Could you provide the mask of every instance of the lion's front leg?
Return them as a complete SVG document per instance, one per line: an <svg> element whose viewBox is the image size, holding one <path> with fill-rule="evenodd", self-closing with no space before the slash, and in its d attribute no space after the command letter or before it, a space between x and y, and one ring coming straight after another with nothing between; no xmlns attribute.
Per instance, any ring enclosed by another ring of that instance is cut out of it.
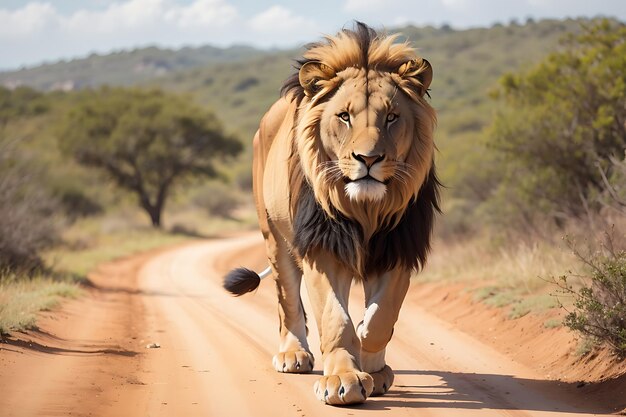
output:
<svg viewBox="0 0 626 417"><path fill-rule="evenodd" d="M348 312L348 301L352 275L347 271L330 256L319 255L315 261L307 257L303 262L303 269L305 281L317 323L320 336L320 343L324 364L324 375L314 384L314 391L318 399L333 405L341 405L359 403L363 402L372 393L373 385L373 377L360 369L360 343Z"/></svg>
<svg viewBox="0 0 626 417"><path fill-rule="evenodd" d="M402 270L393 270L376 277L369 277L363 282L366 300L366 310L363 321L358 326L357 333L361 343L361 366L362 370L371 374L374 381L374 389L372 395L383 395L388 391L393 382L393 373L390 367L385 363L385 353L386 347L392 336L394 326L398 318L399 312L410 283L410 272Z"/></svg>
<svg viewBox="0 0 626 417"><path fill-rule="evenodd" d="M301 273L292 255L287 248L285 242L281 237L275 238L276 230L270 226L272 233L267 235L266 242L268 257L273 269L278 298L278 304L280 340L279 352L272 359L273 366L278 372L291 373L305 373L313 371L314 359L308 345L305 312L300 298Z"/></svg>

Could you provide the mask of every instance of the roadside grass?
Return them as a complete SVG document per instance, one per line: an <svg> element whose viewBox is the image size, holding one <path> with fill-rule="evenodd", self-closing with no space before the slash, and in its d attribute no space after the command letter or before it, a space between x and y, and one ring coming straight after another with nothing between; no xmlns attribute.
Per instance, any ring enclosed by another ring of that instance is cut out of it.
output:
<svg viewBox="0 0 626 417"><path fill-rule="evenodd" d="M476 239L463 243L447 244L437 241L425 270L417 276L416 280L439 283L453 282L465 284L474 301L505 310L506 316L510 319L516 319L531 313L541 313L559 307L559 301L555 294L556 288L548 281L548 277L557 276L578 266L578 262L573 255L564 248L555 247L546 243L537 243L530 245L522 243L504 248L496 248L491 241ZM551 323L549 327L557 327L557 324ZM569 300L559 300L567 304Z"/></svg>
<svg viewBox="0 0 626 417"><path fill-rule="evenodd" d="M63 243L43 255L49 269L34 276L30 277L8 272L0 273L0 335L11 332L36 329L37 313L55 308L62 302L63 298L75 298L80 296L84 291L80 284L88 283L87 274L100 264L118 258L161 247L178 244L200 238L251 228L253 223L247 210L242 213L243 220L211 218L193 211L175 214L163 229L157 230L148 225L143 213L130 209L123 209L111 214L80 220L63 232Z"/></svg>
<svg viewBox="0 0 626 417"><path fill-rule="evenodd" d="M48 252L45 257L46 262L58 271L84 277L99 264L108 261L140 252L200 238L208 238L231 232L250 229L253 224L248 210L242 212L241 216L236 219L211 218L198 210L180 210L166 214L163 229L155 229L148 224L145 214L133 208L125 208L103 217L83 219L64 232L64 244Z"/></svg>
<svg viewBox="0 0 626 417"><path fill-rule="evenodd" d="M591 353L594 349L594 344L592 340L590 339L580 339L576 347L575 354L578 357L582 357L586 356Z"/></svg>
<svg viewBox="0 0 626 417"><path fill-rule="evenodd" d="M143 227L116 231L97 235L90 233L87 240L81 236L87 230L72 231L78 240L67 240L66 244L48 252L45 257L48 264L52 266L54 270L72 276L77 280L82 281L87 280L87 274L99 264L107 261L160 247L183 242L194 238L183 234L172 233L161 230L156 230L150 227Z"/></svg>
<svg viewBox="0 0 626 417"><path fill-rule="evenodd" d="M543 323L544 328L548 329L559 328L563 326L563 321L560 319L554 318L552 318L547 320Z"/></svg>
<svg viewBox="0 0 626 417"><path fill-rule="evenodd" d="M79 285L70 278L60 281L43 274L27 279L22 279L10 273L0 274L0 335L13 331L20 331L36 328L37 313L41 311L47 311L59 305L62 298L77 298L82 291Z"/></svg>

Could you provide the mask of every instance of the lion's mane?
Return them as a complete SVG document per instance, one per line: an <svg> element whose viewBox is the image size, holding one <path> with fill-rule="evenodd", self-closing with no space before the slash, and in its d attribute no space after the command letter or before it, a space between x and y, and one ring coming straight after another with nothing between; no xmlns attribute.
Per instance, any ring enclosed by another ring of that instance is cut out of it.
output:
<svg viewBox="0 0 626 417"><path fill-rule="evenodd" d="M424 265L428 253L435 216L439 209L439 183L436 174L432 151L428 151L425 144L432 143L432 136L436 121L436 114L420 92L419 74L425 66L418 67L412 77L401 77L397 71L405 63L412 60L422 61L407 43L396 43L397 36L381 36L364 24L357 23L355 30L344 29L336 36L327 36L323 42L310 44L295 69L299 69L308 62L322 62L337 73L351 67L384 73L392 78L397 87L411 99L416 120L411 149L405 161L411 168L411 176L404 181L391 181L386 197L379 202L355 202L345 198L343 188L330 182L321 166L330 159L324 151L320 137L320 120L326 102L331 99L338 86L338 80L334 78L318 81L319 88L312 97L307 96L299 81L297 71L284 84L281 93L284 97L290 97L298 108L294 118L292 150L289 166L291 191L290 200L294 226L294 247L302 257L321 249L329 252L345 264L352 267L356 277L366 279L369 273L380 273L398 266L418 270Z"/></svg>

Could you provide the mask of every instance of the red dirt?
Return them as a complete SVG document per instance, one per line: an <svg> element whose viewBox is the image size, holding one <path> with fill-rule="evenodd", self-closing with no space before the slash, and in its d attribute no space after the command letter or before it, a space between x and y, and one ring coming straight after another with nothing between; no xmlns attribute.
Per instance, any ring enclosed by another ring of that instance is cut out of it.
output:
<svg viewBox="0 0 626 417"><path fill-rule="evenodd" d="M611 411L624 414L626 407L626 362L611 354L610 349L598 349L581 358L576 352L579 341L575 335L564 327L548 329L543 324L550 319L563 319L563 311L554 309L544 313L529 314L517 319L507 319L503 309L488 306L483 303L473 301L464 285L425 284L416 287L412 297L423 300L423 306L430 312L492 347L516 361L533 369L545 378L563 382L568 389L584 400L606 404Z"/></svg>
<svg viewBox="0 0 626 417"><path fill-rule="evenodd" d="M264 267L263 249L257 234L186 245L127 258L102 266L91 278L95 285L86 297L68 302L59 311L43 314L39 322L42 331L14 334L0 346L0 416L64 416L217 415L257 416L304 415L371 415L372 410L385 410L387 415L505 415L509 416L606 414L626 405L624 377L576 388L587 365L571 365L572 336L563 329L548 330L539 325L546 319L530 315L514 321L503 320L501 311L473 303L459 288L414 284L407 298L388 353L388 362L396 371L396 382L387 396L369 399L365 405L347 408L328 407L316 401L311 389L321 366L315 321L309 319L311 348L318 358L314 375L287 375L274 372L270 361L278 342L276 306L273 284L264 281L257 292L241 298L231 298L220 287L222 273L235 266ZM362 292L355 288L352 317L362 314ZM598 369L592 378L619 374L622 369ZM161 349L146 349L147 343L159 342Z"/></svg>

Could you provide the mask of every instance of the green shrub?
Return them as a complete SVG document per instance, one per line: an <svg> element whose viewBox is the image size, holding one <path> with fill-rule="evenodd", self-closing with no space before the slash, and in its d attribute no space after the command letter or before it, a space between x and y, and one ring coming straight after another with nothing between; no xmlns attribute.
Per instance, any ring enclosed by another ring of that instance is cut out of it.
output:
<svg viewBox="0 0 626 417"><path fill-rule="evenodd" d="M78 188L67 187L66 189L60 190L57 195L61 206L67 218L73 221L79 218L91 216L103 213L103 207L96 201L91 198L82 190Z"/></svg>
<svg viewBox="0 0 626 417"><path fill-rule="evenodd" d="M563 323L562 324L562 320L554 318L546 320L543 324L543 327L547 329L552 329L561 327Z"/></svg>
<svg viewBox="0 0 626 417"><path fill-rule="evenodd" d="M617 181L619 165L614 163L624 158L626 79L626 25L604 19L589 25L583 25L582 32L563 41L563 48L547 57L542 63L528 71L502 76L499 87L494 93L500 105L487 136L487 145L500 156L497 173L500 183L489 198L490 216L504 226L511 225L524 233L541 219L549 220L560 228L568 217L583 219L591 213L597 213L604 207L603 200L598 197L607 194L618 200L623 211L625 203L611 183L612 177Z"/></svg>
<svg viewBox="0 0 626 417"><path fill-rule="evenodd" d="M615 250L610 246L601 252L583 254L574 248L575 253L586 266L588 271L587 276L567 275L561 276L557 282L560 288L567 294L572 296L574 301L574 309L568 312L563 323L571 329L580 333L594 342L608 344L620 356L626 355L626 250ZM575 280L580 280L581 284L576 286Z"/></svg>

